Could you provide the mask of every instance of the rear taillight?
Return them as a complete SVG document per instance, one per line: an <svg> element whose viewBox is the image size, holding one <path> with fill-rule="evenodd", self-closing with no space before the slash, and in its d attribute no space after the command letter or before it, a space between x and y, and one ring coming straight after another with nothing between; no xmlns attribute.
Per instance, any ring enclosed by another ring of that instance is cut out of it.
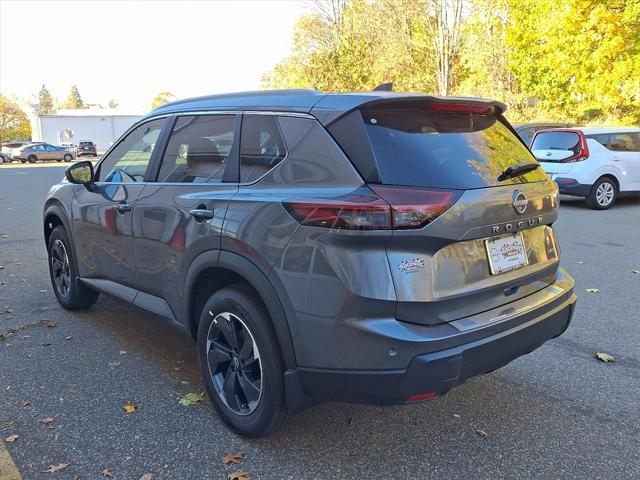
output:
<svg viewBox="0 0 640 480"><path fill-rule="evenodd" d="M302 225L338 229L361 230L415 229L423 227L435 219L455 203L461 192L436 189L424 189L378 185L369 185L376 195L358 195L356 200L335 200L288 202L283 203L288 212Z"/></svg>
<svg viewBox="0 0 640 480"><path fill-rule="evenodd" d="M329 200L306 202L287 202L283 204L289 213L302 225L337 229L356 230L385 230L391 228L389 205L382 200L372 195L367 201L360 202L356 201Z"/></svg>
<svg viewBox="0 0 640 480"><path fill-rule="evenodd" d="M462 192L457 191L437 189L425 189L379 185L371 185L370 188L390 205L392 217L392 224L394 229L403 229L420 228L434 220L455 203Z"/></svg>

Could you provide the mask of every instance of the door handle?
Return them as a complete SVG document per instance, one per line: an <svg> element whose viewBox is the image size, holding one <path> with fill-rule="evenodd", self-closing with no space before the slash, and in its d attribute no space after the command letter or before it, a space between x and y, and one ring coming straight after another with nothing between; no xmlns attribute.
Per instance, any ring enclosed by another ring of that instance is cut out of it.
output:
<svg viewBox="0 0 640 480"><path fill-rule="evenodd" d="M205 209L193 209L189 211L190 215L196 219L196 221L201 221L213 219L214 213L212 210Z"/></svg>
<svg viewBox="0 0 640 480"><path fill-rule="evenodd" d="M115 209L120 213L125 213L131 210L132 208L133 207L129 204L123 203L119 203L113 206L114 210Z"/></svg>

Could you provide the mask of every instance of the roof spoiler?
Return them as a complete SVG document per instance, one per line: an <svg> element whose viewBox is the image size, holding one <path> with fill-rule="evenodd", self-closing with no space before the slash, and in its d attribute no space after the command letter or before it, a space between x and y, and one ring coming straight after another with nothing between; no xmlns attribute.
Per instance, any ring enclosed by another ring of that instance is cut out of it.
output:
<svg viewBox="0 0 640 480"><path fill-rule="evenodd" d="M393 82L386 82L388 83L383 83L375 87L372 91L387 91L389 92L393 90Z"/></svg>

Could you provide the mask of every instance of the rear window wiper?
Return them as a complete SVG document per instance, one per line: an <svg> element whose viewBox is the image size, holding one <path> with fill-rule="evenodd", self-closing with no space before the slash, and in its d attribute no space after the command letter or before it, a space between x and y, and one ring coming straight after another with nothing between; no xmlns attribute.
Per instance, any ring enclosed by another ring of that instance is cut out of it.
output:
<svg viewBox="0 0 640 480"><path fill-rule="evenodd" d="M498 181L502 181L524 174L532 171L536 169L540 166L538 162L525 162L510 166L502 172L502 174L498 177Z"/></svg>

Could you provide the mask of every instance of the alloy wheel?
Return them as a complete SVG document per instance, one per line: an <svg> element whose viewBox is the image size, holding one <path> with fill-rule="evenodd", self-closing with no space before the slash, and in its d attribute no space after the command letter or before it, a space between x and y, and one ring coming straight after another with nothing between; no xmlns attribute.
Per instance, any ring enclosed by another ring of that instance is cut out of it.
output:
<svg viewBox="0 0 640 480"><path fill-rule="evenodd" d="M260 401L262 393L262 366L259 352L252 334L242 319L235 314L228 312L224 312L214 316L207 334L207 348L206 352L210 378L219 397L230 410L239 415L248 415L255 411ZM213 316L213 312L208 313Z"/></svg>
<svg viewBox="0 0 640 480"><path fill-rule="evenodd" d="M69 259L64 244L61 240L58 239L54 241L51 252L51 261L54 283L59 294L64 297L67 297L69 293L71 284L71 276Z"/></svg>
<svg viewBox="0 0 640 480"><path fill-rule="evenodd" d="M615 188L611 183L605 182L599 185L596 191L596 200L600 206L608 206L613 201L615 193Z"/></svg>

